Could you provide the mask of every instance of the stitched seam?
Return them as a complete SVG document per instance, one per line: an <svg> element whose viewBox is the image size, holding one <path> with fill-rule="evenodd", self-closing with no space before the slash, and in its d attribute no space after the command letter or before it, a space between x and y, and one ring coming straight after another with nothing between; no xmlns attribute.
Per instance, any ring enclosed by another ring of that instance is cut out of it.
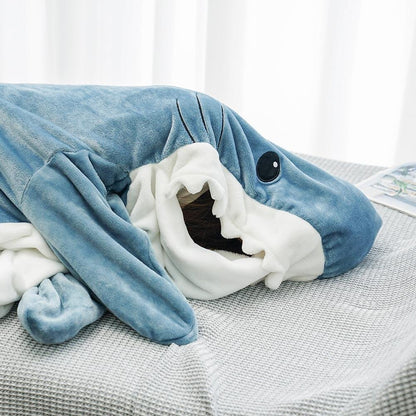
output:
<svg viewBox="0 0 416 416"><path fill-rule="evenodd" d="M93 153L86 149L80 149L76 151L67 151L61 152L66 155L71 154L75 154L84 151L88 152L88 158L91 165L105 187L107 192L116 184L123 181L127 177L129 176L129 171L123 168L120 169L121 173L122 171L124 175L121 179L118 179L107 185L103 181L95 167L90 157L91 154ZM107 159L108 158L103 158L102 156L98 156L100 157L104 160L120 168L120 166L115 164Z"/></svg>
<svg viewBox="0 0 416 416"><path fill-rule="evenodd" d="M176 104L179 115L182 123L189 136L194 143L196 143L196 142L191 133L188 127L185 122L181 112L178 99L176 99Z"/></svg>
<svg viewBox="0 0 416 416"><path fill-rule="evenodd" d="M81 149L74 151L68 150L64 148L63 149L59 149L52 153L45 162L44 165L37 169L31 176L25 186L21 197L18 203L22 204L27 190L29 187L32 180L37 173L42 169L47 166L56 155L60 153L65 155L74 154L87 149ZM108 185L103 183L107 191L116 184L126 179L130 174L128 170L122 169L122 171L124 174L123 178L115 180L115 181ZM97 174L99 177L98 171Z"/></svg>
<svg viewBox="0 0 416 416"><path fill-rule="evenodd" d="M123 170L123 173L126 175L124 176L120 179L116 180L112 183L110 185L106 186L107 190L107 191L112 190L109 188L111 188L116 184L120 182L123 182L128 176L129 178L129 172Z"/></svg>
<svg viewBox="0 0 416 416"><path fill-rule="evenodd" d="M58 149L49 156L43 165L34 172L29 179L25 185L22 195L19 201L20 204L22 204L26 192L31 182L33 177L42 169L49 164L51 160L55 157L55 155L62 152L63 153L68 149L62 148L60 149Z"/></svg>

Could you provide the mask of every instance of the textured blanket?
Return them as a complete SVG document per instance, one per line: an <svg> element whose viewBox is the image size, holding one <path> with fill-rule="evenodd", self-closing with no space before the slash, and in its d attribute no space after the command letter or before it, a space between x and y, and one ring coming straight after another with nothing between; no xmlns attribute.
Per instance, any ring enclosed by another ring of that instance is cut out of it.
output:
<svg viewBox="0 0 416 416"><path fill-rule="evenodd" d="M55 346L40 345L28 336L18 323L15 308L3 319L0 329L0 415L179 415L268 415L327 416L416 415L416 219L382 206L376 206L384 224L370 253L358 267L340 277L306 283L285 281L277 291L271 291L262 284L251 286L221 299L208 301L190 301L199 323L200 336L197 341L185 346L161 346L144 339L109 313L94 326L87 327L71 342ZM330 172L355 183L374 173L377 168L317 159L310 159Z"/></svg>

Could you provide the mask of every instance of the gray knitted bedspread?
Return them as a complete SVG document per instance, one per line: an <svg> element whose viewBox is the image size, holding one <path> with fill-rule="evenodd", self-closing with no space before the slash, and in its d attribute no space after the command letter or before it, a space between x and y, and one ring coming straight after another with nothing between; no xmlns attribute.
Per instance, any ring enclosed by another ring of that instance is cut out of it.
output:
<svg viewBox="0 0 416 416"><path fill-rule="evenodd" d="M272 291L260 284L216 301L192 301L200 327L199 341L186 346L161 346L144 339L108 313L99 323L84 329L75 339L62 345L46 346L35 343L18 324L15 310L0 322L0 415L8 415L242 415L367 415L416 415L416 219L385 207L376 206L385 223L370 253L356 269L337 278L306 283L285 282L278 290ZM355 183L376 172L379 168L308 158L330 172Z"/></svg>

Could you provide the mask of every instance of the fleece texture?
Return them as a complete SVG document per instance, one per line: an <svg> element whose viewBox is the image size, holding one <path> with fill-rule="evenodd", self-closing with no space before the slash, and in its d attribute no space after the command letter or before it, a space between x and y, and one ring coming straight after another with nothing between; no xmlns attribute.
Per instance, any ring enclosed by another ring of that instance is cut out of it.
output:
<svg viewBox="0 0 416 416"><path fill-rule="evenodd" d="M23 295L19 316L26 329L39 341L49 343L61 342L72 337L84 326L101 316L103 305L115 315L142 335L160 343L187 344L197 338L197 323L192 309L155 254L147 231L134 225L126 208L133 172L146 165L158 165L187 145L207 144L214 149L223 168L227 171L249 199L278 212L285 212L307 223L320 238L321 271L313 277L327 278L340 274L357 265L370 249L381 224L381 220L366 197L354 187L264 139L235 112L210 97L187 90L170 87L121 87L22 85L0 85L0 224L30 223L36 229L65 268L47 283L42 282L37 290L27 290ZM4 302L3 313L9 309L10 302ZM80 309L87 317L80 320Z"/></svg>

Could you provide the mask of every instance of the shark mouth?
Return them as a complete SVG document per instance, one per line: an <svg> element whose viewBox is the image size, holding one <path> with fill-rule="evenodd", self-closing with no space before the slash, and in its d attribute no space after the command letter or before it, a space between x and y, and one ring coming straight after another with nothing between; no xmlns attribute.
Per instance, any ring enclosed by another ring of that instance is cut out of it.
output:
<svg viewBox="0 0 416 416"><path fill-rule="evenodd" d="M193 241L198 245L206 249L213 250L221 250L239 254L245 254L242 249L242 242L241 238L236 238L226 239L221 234L221 223L219 219L212 214L212 209L214 201L211 196L208 190L199 195L194 195L186 193L181 195L177 194L182 211L185 223L188 233Z"/></svg>
<svg viewBox="0 0 416 416"><path fill-rule="evenodd" d="M322 274L325 260L320 235L308 222L290 213L272 208L247 195L241 184L221 163L216 149L207 143L194 143L180 148L160 162L140 167L131 172L131 183L127 197L127 209L133 224L147 232L156 258L186 297L206 300L226 296L247 286L263 281L268 288L276 289L283 280L310 281Z"/></svg>

